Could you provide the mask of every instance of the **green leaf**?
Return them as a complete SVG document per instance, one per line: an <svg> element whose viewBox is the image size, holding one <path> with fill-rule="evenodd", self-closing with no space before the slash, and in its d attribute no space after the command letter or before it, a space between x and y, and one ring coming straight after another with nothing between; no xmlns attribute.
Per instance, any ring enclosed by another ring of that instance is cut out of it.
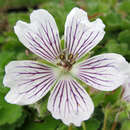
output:
<svg viewBox="0 0 130 130"><path fill-rule="evenodd" d="M124 55L130 54L129 52L128 43L118 43L116 40L112 39L108 41L104 49L104 54L107 50L107 52L112 53L116 53Z"/></svg>
<svg viewBox="0 0 130 130"><path fill-rule="evenodd" d="M13 29L14 26L18 20L20 20L24 21L29 22L29 13L24 13L21 12L17 13L9 13L8 16L8 21L10 25L10 28ZM12 30L12 31L13 31L14 30Z"/></svg>
<svg viewBox="0 0 130 130"><path fill-rule="evenodd" d="M128 119L128 113L125 111L123 111L119 113L118 120L119 121L121 122L127 119Z"/></svg>
<svg viewBox="0 0 130 130"><path fill-rule="evenodd" d="M96 107L102 103L104 102L104 98L105 96L104 92L100 92L98 93L96 92L91 96L94 103L95 108Z"/></svg>
<svg viewBox="0 0 130 130"><path fill-rule="evenodd" d="M121 2L120 7L119 5L119 10L122 11L127 12L125 13L130 13L130 1L124 0L126 1Z"/></svg>
<svg viewBox="0 0 130 130"><path fill-rule="evenodd" d="M15 54L14 52L6 51L1 51L0 56L0 68L2 72L4 72L4 68L5 66L9 61L14 59L15 57L14 58Z"/></svg>
<svg viewBox="0 0 130 130"><path fill-rule="evenodd" d="M1 106L0 113L1 113L0 120L0 125L3 125L8 123L9 124L15 123L22 115L22 107L20 106L15 105L11 104L9 104L4 100L5 94L4 94L0 92L0 108Z"/></svg>
<svg viewBox="0 0 130 130"><path fill-rule="evenodd" d="M34 121L26 122L27 123L23 126L22 130L55 130L59 124L61 122L58 120L56 120L50 116L49 116L45 118L45 121L41 122L32 122Z"/></svg>
<svg viewBox="0 0 130 130"><path fill-rule="evenodd" d="M127 120L123 122L121 128L121 130L130 130L130 120Z"/></svg>
<svg viewBox="0 0 130 130"><path fill-rule="evenodd" d="M104 99L104 101L105 105L109 104L113 104L117 101L120 100L120 96L122 91L122 88L121 87L117 89L112 92L106 93L106 95Z"/></svg>
<svg viewBox="0 0 130 130"><path fill-rule="evenodd" d="M86 121L85 120L86 128L88 130L99 130L97 129L101 126L100 125L101 122L95 119L91 118L90 120Z"/></svg>
<svg viewBox="0 0 130 130"><path fill-rule="evenodd" d="M130 43L130 30L123 30L125 31L120 32L118 38L119 41L125 43L123 42L127 43ZM130 46L129 45L129 47L130 47Z"/></svg>
<svg viewBox="0 0 130 130"><path fill-rule="evenodd" d="M122 19L120 15L115 12L110 12L112 13L108 13L106 16L102 17L105 24L107 25L106 28L107 31L115 31L121 29Z"/></svg>
<svg viewBox="0 0 130 130"><path fill-rule="evenodd" d="M5 124L7 125L0 126L0 130L15 130L15 126L13 125L9 125Z"/></svg>

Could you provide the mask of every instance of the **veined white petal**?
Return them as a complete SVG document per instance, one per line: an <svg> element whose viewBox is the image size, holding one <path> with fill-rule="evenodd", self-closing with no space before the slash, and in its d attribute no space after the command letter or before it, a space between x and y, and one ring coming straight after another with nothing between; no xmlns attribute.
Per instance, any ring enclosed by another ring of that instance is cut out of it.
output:
<svg viewBox="0 0 130 130"><path fill-rule="evenodd" d="M103 54L96 56L95 56L91 58L86 60L86 61L79 64L75 66L74 67L72 71L73 73L87 84L99 90L106 91L111 91L117 88L124 83L125 77L121 72L120 68L120 64L122 64L126 62L126 60L121 55L112 53L107 53L109 54Z"/></svg>
<svg viewBox="0 0 130 130"><path fill-rule="evenodd" d="M105 26L100 18L96 19L97 20L93 22L89 22L88 17L86 12L81 9L77 8L73 8L72 10L67 17L67 19L65 25L65 38L66 48L67 48L69 53L74 55L78 55L78 59L79 58L88 52L93 48L102 40L105 33L104 30Z"/></svg>
<svg viewBox="0 0 130 130"><path fill-rule="evenodd" d="M123 90L123 95L122 96L125 101L130 102L130 63L126 62L126 63L120 65L120 69L121 71L124 75L126 77L123 84L122 85L124 92Z"/></svg>
<svg viewBox="0 0 130 130"><path fill-rule="evenodd" d="M130 81L129 82L127 82L124 84L123 85L124 90L123 95L124 96L122 96L125 101L130 102ZM129 75L129 80L130 80L130 76Z"/></svg>
<svg viewBox="0 0 130 130"><path fill-rule="evenodd" d="M57 119L61 119L62 120L64 124L69 125L72 123L73 124L76 126L80 126L82 121L87 120L90 118L94 110L94 106L92 101L88 94L87 93L82 86L79 85L75 80L71 79L61 79L56 85L51 94L49 98L48 105L48 109L52 114L53 117Z"/></svg>
<svg viewBox="0 0 130 130"><path fill-rule="evenodd" d="M52 68L46 66L40 63L32 61L11 61L5 68L5 74L6 72L3 82L3 84L11 89L10 91L5 98L8 103L23 105L32 104L39 100L44 96L47 94L47 93L51 88L56 79L55 73Z"/></svg>
<svg viewBox="0 0 130 130"><path fill-rule="evenodd" d="M21 42L29 49L34 53L41 57L42 58L51 62L55 61L56 57L59 55L60 51L59 34L57 26L54 19L48 12L48 11L41 9L33 11L31 15L30 16L31 23L27 23L20 21L17 22L14 28L16 34Z"/></svg>

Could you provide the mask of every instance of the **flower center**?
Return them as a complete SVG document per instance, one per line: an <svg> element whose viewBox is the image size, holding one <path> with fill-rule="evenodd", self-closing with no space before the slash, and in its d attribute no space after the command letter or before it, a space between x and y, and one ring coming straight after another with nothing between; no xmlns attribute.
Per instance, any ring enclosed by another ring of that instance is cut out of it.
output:
<svg viewBox="0 0 130 130"><path fill-rule="evenodd" d="M77 55L70 54L69 55L65 49L58 57L58 60L57 65L63 67L65 71L70 71L72 68L73 64L77 63L76 62L76 59L78 55L76 54Z"/></svg>

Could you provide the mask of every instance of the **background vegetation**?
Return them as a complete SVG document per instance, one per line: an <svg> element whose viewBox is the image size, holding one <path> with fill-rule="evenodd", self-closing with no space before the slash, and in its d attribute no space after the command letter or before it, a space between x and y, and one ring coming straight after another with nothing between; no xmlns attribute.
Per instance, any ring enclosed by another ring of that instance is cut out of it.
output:
<svg viewBox="0 0 130 130"><path fill-rule="evenodd" d="M9 89L4 87L2 83L3 78L4 74L4 68L7 63L13 60L32 59L36 60L36 56L27 51L25 47L20 43L14 33L13 28L17 20L23 20L29 22L29 15L33 9L42 8L46 9L53 15L56 20L58 27L60 31L60 36L62 36L64 31L64 25L66 17L69 12L72 8L76 6L81 8L87 11L89 16L90 21L100 17L106 25L105 32L106 30L106 34L104 38L101 42L92 52L93 55L112 52L122 54L130 63L130 0L0 0L0 130L64 130L69 129L59 120L53 119L46 109L48 95L41 100L45 101L43 103L39 102L35 104L28 106L21 106L9 104L4 100L4 96L5 96ZM95 105L95 111L91 119L85 121L86 129L89 130L101 130L103 126L105 130L130 130L130 122L129 118L130 112L130 105L125 102L121 100L121 95L122 89L120 88L113 92L103 92L97 91L90 94L93 100ZM77 128L73 127L73 130L81 130L83 127Z"/></svg>

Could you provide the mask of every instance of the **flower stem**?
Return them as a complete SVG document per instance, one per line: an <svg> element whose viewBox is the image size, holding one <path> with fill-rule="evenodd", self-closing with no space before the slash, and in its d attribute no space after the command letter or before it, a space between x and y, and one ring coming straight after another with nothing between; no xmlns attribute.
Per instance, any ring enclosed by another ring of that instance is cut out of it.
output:
<svg viewBox="0 0 130 130"><path fill-rule="evenodd" d="M107 114L105 114L104 119L103 127L102 130L106 130L107 117Z"/></svg>
<svg viewBox="0 0 130 130"><path fill-rule="evenodd" d="M83 130L86 130L86 127L85 122L82 122L82 126Z"/></svg>
<svg viewBox="0 0 130 130"><path fill-rule="evenodd" d="M115 119L112 125L112 126L111 130L115 130L117 125L118 117L120 113L121 112L118 112L115 117Z"/></svg>
<svg viewBox="0 0 130 130"><path fill-rule="evenodd" d="M70 127L69 125L68 130L72 130L72 124L70 124Z"/></svg>
<svg viewBox="0 0 130 130"><path fill-rule="evenodd" d="M112 125L112 126L111 130L115 130L116 126L117 126L117 122L115 120Z"/></svg>

